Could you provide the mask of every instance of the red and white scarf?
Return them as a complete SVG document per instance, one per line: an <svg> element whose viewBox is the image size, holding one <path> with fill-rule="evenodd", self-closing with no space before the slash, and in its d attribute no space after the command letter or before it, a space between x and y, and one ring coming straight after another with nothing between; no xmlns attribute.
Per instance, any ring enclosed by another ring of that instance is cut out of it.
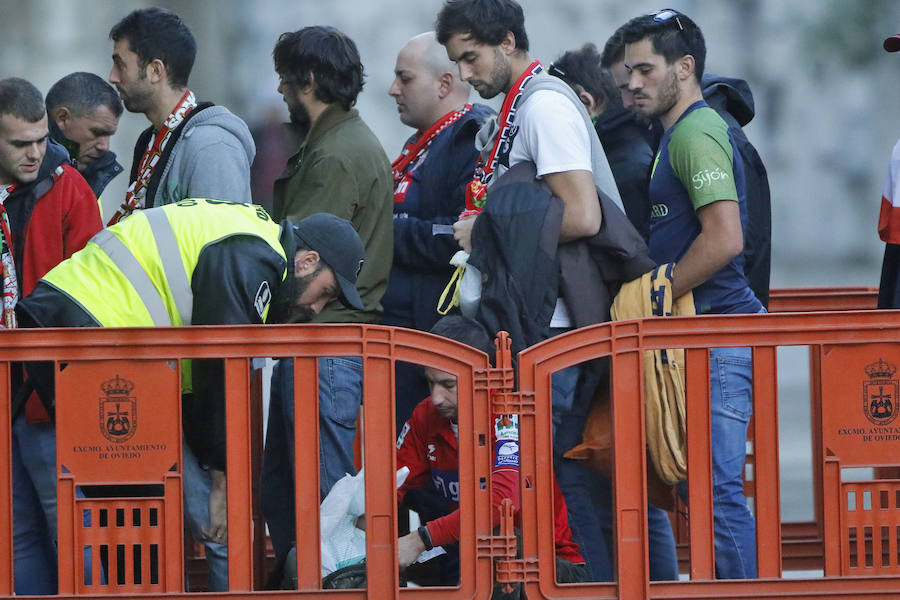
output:
<svg viewBox="0 0 900 600"><path fill-rule="evenodd" d="M476 165L474 178L468 185L466 191L466 212L475 213L480 212L483 208L488 186L498 165L500 155L508 154L510 141L517 109L523 95L524 88L531 79L543 70L541 63L535 60L518 78L507 94L497 117L497 123L499 130L486 164L480 156Z"/></svg>
<svg viewBox="0 0 900 600"><path fill-rule="evenodd" d="M428 148L441 132L456 122L472 108L472 104L466 104L463 108L447 113L420 135L411 137L404 146L399 157L392 162L392 170L394 185L394 204L403 202L409 186L412 180L412 172L414 167L425 154Z"/></svg>
<svg viewBox="0 0 900 600"><path fill-rule="evenodd" d="M126 193L125 201L110 219L106 226L111 226L135 210L143 208L145 204L147 188L149 182L173 131L181 124L188 113L197 106L194 94L191 90L187 90L160 128L151 138L139 164L139 168L137 178L129 187Z"/></svg>
<svg viewBox="0 0 900 600"><path fill-rule="evenodd" d="M2 307L2 322L0 322L0 328L13 328L18 327L14 310L18 300L18 289L15 263L13 255L11 230L8 216L5 207L5 201L14 190L16 186L14 184L0 189L0 232L2 232L2 240L0 240L0 263L2 271L3 290Z"/></svg>

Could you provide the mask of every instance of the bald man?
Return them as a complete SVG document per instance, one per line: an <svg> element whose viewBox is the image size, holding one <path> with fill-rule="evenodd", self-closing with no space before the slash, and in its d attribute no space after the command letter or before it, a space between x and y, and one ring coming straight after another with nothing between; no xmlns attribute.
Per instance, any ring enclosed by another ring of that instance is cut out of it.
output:
<svg viewBox="0 0 900 600"><path fill-rule="evenodd" d="M465 188L474 173L476 154L474 137L483 122L493 114L485 105L467 104L471 86L459 80L457 68L448 58L445 49L436 40L434 32L427 32L414 37L405 44L397 56L394 79L387 93L396 101L401 122L415 130L392 165L394 184L394 258L387 291L382 300L385 313L383 323L428 331L440 317L436 311L439 296L453 273L448 261L459 248L448 226L455 222L465 205ZM396 389L398 430L410 416L417 402L428 395L428 386L420 370L410 365L398 364Z"/></svg>

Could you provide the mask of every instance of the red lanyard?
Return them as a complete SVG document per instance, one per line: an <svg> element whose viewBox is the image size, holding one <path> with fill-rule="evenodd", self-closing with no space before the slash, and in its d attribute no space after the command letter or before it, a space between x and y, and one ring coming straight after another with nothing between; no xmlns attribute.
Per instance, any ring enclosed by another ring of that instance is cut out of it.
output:
<svg viewBox="0 0 900 600"><path fill-rule="evenodd" d="M466 210L478 212L483 208L488 185L492 178L498 163L498 155L501 149L507 150L517 109L523 95L523 90L525 86L532 78L544 69L539 61L535 60L519 77L507 94L497 119L500 130L495 139L487 164L479 157L476 167L474 179L468 185L466 191Z"/></svg>

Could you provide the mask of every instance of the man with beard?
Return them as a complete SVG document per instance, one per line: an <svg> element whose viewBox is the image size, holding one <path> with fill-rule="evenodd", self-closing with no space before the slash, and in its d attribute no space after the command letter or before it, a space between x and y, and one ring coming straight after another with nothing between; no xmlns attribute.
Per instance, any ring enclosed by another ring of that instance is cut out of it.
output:
<svg viewBox="0 0 900 600"><path fill-rule="evenodd" d="M621 208L620 196L602 147L582 103L566 84L544 74L542 64L529 56L523 9L513 0L447 0L439 12L435 26L438 41L445 46L448 57L458 65L460 78L473 86L484 99L506 94L498 118L479 132L476 144L481 150L474 177L467 188L467 208L479 209L489 202L493 185L511 168L521 163L534 163L537 176L563 204L559 245L597 235L602 218L597 189ZM553 374L554 453L557 479L569 509L569 524L594 580L610 579L608 555L594 505L582 487L591 474L581 462L561 458L567 450L579 443L592 392L580 364ZM550 335L561 334L575 326L569 299L558 296L549 326ZM463 249L472 253L472 228L480 217L474 215L454 223L455 237ZM561 269L562 278L573 277L574 270Z"/></svg>
<svg viewBox="0 0 900 600"><path fill-rule="evenodd" d="M110 225L135 210L173 203L185 198L210 198L246 203L250 198L250 166L255 155L255 146L246 123L225 108L206 102L198 103L193 92L187 86L196 53L196 43L190 29L176 14L161 8L152 7L133 11L111 29L110 37L114 44L109 81L117 88L127 111L145 114L151 125L139 137L135 147L130 181L125 200L110 220Z"/></svg>
<svg viewBox="0 0 900 600"><path fill-rule="evenodd" d="M634 109L641 117L660 119L664 131L650 181L651 218L649 247L651 256L658 264L674 262L672 295L675 299L692 290L697 314L750 313L766 312L744 276L743 238L747 215L744 172L733 137L723 119L704 102L700 85L706 58L705 40L698 26L683 13L668 9L630 20L623 28L625 47L624 65L630 74L628 89L634 96ZM752 357L750 348L714 348L710 350L710 390L715 554L717 573L720 578L756 578L755 524L743 493L746 430L752 410Z"/></svg>
<svg viewBox="0 0 900 600"><path fill-rule="evenodd" d="M309 121L309 130L297 153L292 156L274 186L273 217L277 220L298 219L315 212L328 212L350 221L362 240L367 258L357 278L363 307L349 308L332 301L313 320L318 323L378 323L382 312L381 299L386 289L393 253L391 166L380 143L353 107L363 86L364 70L354 41L331 26L313 26L281 34L273 50L274 66L280 80L278 88L297 126ZM362 362L359 356L319 358L318 369L320 455L320 490L322 499L345 473L355 473L354 446L357 419L362 400ZM281 360L273 373L265 454L261 476L261 507L268 523L293 522L293 420L294 376L292 360ZM287 527L269 525L276 556L283 561L295 539Z"/></svg>
<svg viewBox="0 0 900 600"><path fill-rule="evenodd" d="M285 220L279 227L260 206L215 200L186 199L177 203L139 212L94 236L85 248L53 269L40 281L32 294L20 302L16 310L24 326L51 327L123 327L278 323L309 320L329 301L338 299L357 309L363 307L356 286L357 274L365 256L361 241L349 223L330 214L315 214L294 224ZM185 437L183 471L185 518L196 540L205 542L210 570L209 590L227 590L226 455L223 360L192 360L190 370L183 366L182 374L192 385L192 393L183 395L184 433ZM52 375L44 365L29 366L30 377L48 408L53 406Z"/></svg>
<svg viewBox="0 0 900 600"><path fill-rule="evenodd" d="M114 88L97 75L85 72L75 72L63 77L52 86L46 95L46 107L50 125L50 136L67 149L76 167L88 183L99 201L103 188L124 169L116 160L116 154L109 149L111 136L116 133L123 106Z"/></svg>

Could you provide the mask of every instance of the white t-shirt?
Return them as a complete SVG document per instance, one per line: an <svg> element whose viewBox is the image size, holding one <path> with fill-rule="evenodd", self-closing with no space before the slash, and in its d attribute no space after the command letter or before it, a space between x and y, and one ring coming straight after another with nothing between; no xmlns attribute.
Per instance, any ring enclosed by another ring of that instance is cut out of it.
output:
<svg viewBox="0 0 900 600"><path fill-rule="evenodd" d="M509 158L509 167L528 160L535 163L539 179L548 174L576 170L592 171L590 138L583 118L569 98L552 90L538 90L528 97L518 110L514 122L515 131ZM500 177L506 170L505 166L499 165L495 177Z"/></svg>
<svg viewBox="0 0 900 600"><path fill-rule="evenodd" d="M515 131L509 158L510 168L521 162L531 161L535 164L538 178L555 173L577 170L592 171L590 138L583 117L568 97L551 90L538 90L528 97L518 110L514 123ZM554 328L571 328L571 320L563 300L559 297L549 325ZM500 177L507 170L505 166L499 165L495 176Z"/></svg>

